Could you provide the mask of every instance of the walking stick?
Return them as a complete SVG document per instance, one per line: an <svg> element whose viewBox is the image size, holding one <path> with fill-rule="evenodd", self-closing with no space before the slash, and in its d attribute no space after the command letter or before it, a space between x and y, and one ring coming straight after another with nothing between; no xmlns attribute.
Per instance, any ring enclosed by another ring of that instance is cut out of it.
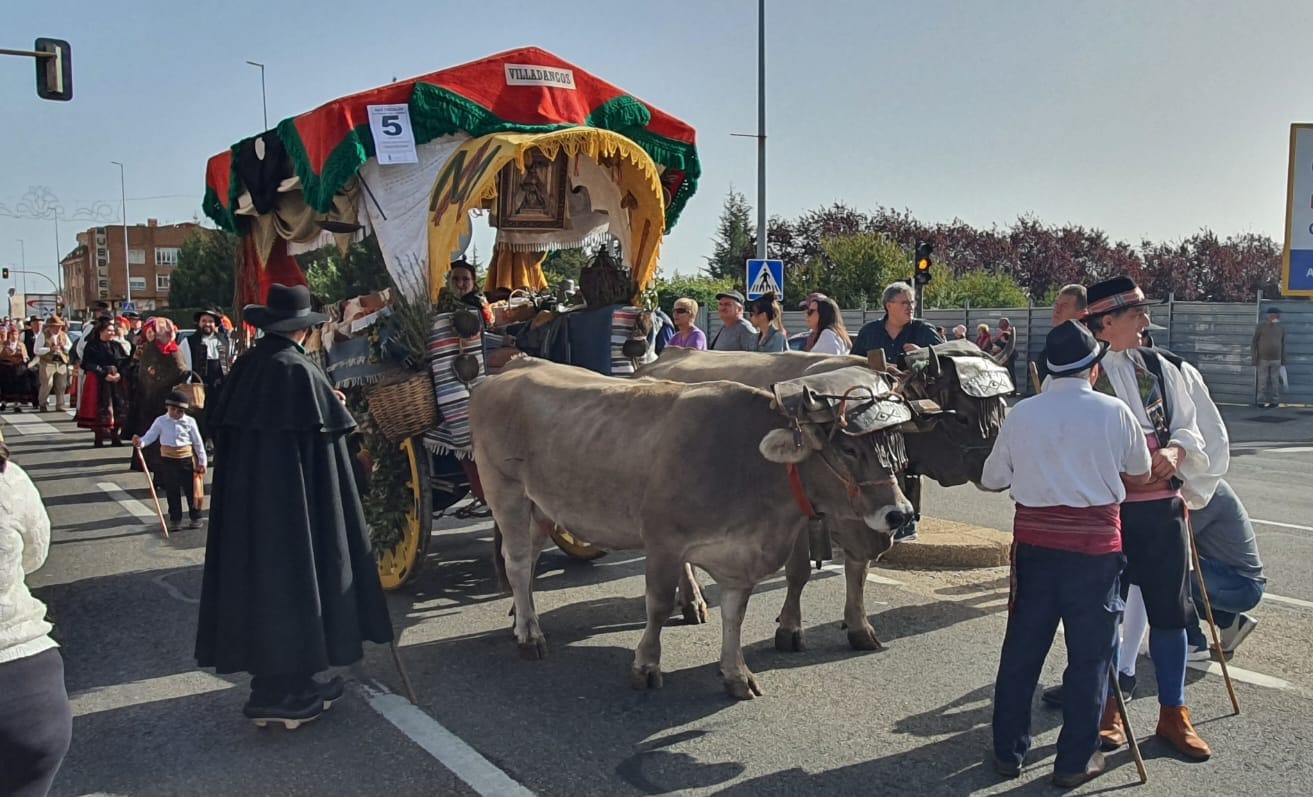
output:
<svg viewBox="0 0 1313 797"><path fill-rule="evenodd" d="M140 447L134 446L134 451L139 462L143 468L143 472L147 480L149 491L153 501L160 524L165 538L169 539L169 534L166 522L154 487L153 478Z"/></svg>
<svg viewBox="0 0 1313 797"><path fill-rule="evenodd" d="M1192 521L1187 510L1186 519L1193 565L1196 577L1199 583L1207 621L1213 642L1213 649L1216 653L1220 664L1225 683L1233 709L1233 714L1237 715L1241 712L1238 700L1229 671L1226 656L1221 647L1219 633L1215 622L1211 604L1204 581Z"/></svg>
<svg viewBox="0 0 1313 797"><path fill-rule="evenodd" d="M1139 775L1141 784L1146 784L1148 780L1147 772L1138 742L1130 724L1124 695L1121 690L1117 676L1117 667L1115 662L1110 664L1108 673L1110 694L1114 697L1125 735Z"/></svg>
<svg viewBox="0 0 1313 797"><path fill-rule="evenodd" d="M400 676L407 693L408 698L412 705L418 705L417 697L408 673L401 660L395 639L389 643L392 658Z"/></svg>

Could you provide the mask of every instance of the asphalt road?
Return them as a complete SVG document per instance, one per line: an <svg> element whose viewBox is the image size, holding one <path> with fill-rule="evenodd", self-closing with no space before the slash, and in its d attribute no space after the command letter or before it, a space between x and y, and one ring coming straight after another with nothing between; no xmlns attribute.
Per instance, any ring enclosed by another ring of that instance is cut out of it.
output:
<svg viewBox="0 0 1313 797"><path fill-rule="evenodd" d="M885 583L868 584L868 609L887 650L855 654L840 629L843 583L832 572L817 573L803 600L807 651L787 654L773 650L773 621L783 594L781 577L759 587L743 627L747 659L767 694L742 704L725 698L716 671L720 639L718 613L707 626L668 625L663 636L664 689L632 692L626 678L642 619L642 559L621 553L583 564L549 549L540 565L536 599L551 651L545 661L520 661L509 636L508 601L490 578L488 522L442 520L425 570L408 590L391 596L392 615L420 705L412 708L386 648L374 648L350 674L352 691L322 719L297 731L257 730L240 716L246 681L196 671L191 653L205 531L181 532L166 542L150 519L144 481L125 469L128 449L93 450L87 434L47 414L47 424L5 415L1 422L16 461L29 469L46 499L55 529L51 560L31 581L53 613L75 711L74 742L53 792L58 795L575 795L1046 794L1060 715L1036 706L1034 749L1020 781L1000 781L988 767L990 699L1004 621L1007 572L997 569L956 572L877 569ZM1237 457L1231 481L1256 517L1292 527L1260 526L1260 545L1271 576L1270 590L1294 602L1268 601L1255 612L1261 626L1233 659L1242 714L1232 717L1221 677L1192 669L1188 691L1196 722L1217 753L1204 765L1178 761L1150 736L1157 713L1151 685L1130 708L1148 763L1150 782L1135 794L1312 795L1313 605L1313 533L1305 478L1313 453L1263 450ZM927 489L927 511L942 517L1008 528L1007 500L968 488ZM1078 794L1133 786L1135 771L1125 750L1112 756L1113 769ZM1045 682L1055 683L1064 664L1059 642L1046 667Z"/></svg>

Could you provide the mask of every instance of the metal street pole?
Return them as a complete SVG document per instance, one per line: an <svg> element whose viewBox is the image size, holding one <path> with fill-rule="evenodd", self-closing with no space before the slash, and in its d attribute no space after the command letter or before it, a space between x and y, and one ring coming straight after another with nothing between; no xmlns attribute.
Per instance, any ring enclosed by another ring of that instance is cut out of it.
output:
<svg viewBox="0 0 1313 797"><path fill-rule="evenodd" d="M259 68L261 80L263 119L264 126L263 130L267 131L269 129L267 113L267 101L265 81L265 65L261 63L248 60L245 63Z"/></svg>
<svg viewBox="0 0 1313 797"><path fill-rule="evenodd" d="M766 103L765 78L765 0L759 0L759 66L758 107L759 114L758 135L758 188L757 255L758 259L767 259L766 171L766 138L765 115Z"/></svg>
<svg viewBox="0 0 1313 797"><path fill-rule="evenodd" d="M20 246L20 273L22 276L21 280L22 292L26 295L25 247L23 239L16 239Z"/></svg>
<svg viewBox="0 0 1313 797"><path fill-rule="evenodd" d="M126 196L125 187L124 166L121 162L111 161L111 163L118 166L120 170L122 217L125 263L125 302L131 302L130 252L128 238L128 228L126 218Z"/></svg>
<svg viewBox="0 0 1313 797"><path fill-rule="evenodd" d="M63 278L62 255L58 226L59 220L57 214L54 218L56 251L57 261L56 265L58 282L58 292L62 297L63 291Z"/></svg>

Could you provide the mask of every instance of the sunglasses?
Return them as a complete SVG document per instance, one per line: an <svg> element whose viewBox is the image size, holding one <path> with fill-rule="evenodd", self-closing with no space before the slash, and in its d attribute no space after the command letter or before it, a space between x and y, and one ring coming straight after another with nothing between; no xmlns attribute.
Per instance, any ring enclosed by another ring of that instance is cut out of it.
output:
<svg viewBox="0 0 1313 797"><path fill-rule="evenodd" d="M688 314L689 310L685 308L675 308L672 313L676 315L681 314Z"/></svg>
<svg viewBox="0 0 1313 797"><path fill-rule="evenodd" d="M816 315L818 311L813 308L809 308L805 311L805 315L809 316Z"/></svg>

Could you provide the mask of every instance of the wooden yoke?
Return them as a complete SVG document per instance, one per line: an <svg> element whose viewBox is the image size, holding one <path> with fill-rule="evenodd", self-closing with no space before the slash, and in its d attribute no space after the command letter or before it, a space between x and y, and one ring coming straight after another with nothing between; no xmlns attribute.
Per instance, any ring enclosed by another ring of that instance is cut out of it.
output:
<svg viewBox="0 0 1313 797"><path fill-rule="evenodd" d="M881 373L886 373L887 365L883 349L877 348L867 352L868 367L872 370Z"/></svg>

